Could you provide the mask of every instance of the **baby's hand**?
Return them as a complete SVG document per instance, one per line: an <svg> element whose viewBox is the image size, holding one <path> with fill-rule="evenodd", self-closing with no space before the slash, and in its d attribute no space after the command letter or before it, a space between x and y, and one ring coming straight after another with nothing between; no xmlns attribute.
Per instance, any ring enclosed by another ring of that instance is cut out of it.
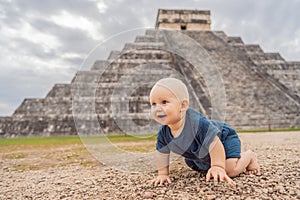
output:
<svg viewBox="0 0 300 200"><path fill-rule="evenodd" d="M151 183L155 185L155 186L160 185L158 186L162 186L164 182L171 183L171 180L169 176L167 175L158 175L156 178L151 181Z"/></svg>
<svg viewBox="0 0 300 200"><path fill-rule="evenodd" d="M237 184L228 176L223 168L218 166L212 166L208 171L206 177L206 181L208 181L212 178L214 178L214 182L223 181L227 181L230 185L234 186Z"/></svg>

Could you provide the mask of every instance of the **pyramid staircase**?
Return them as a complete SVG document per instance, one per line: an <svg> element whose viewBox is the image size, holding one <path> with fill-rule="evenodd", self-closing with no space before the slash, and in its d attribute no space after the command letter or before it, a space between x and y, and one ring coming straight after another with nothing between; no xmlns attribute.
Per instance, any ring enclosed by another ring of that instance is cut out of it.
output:
<svg viewBox="0 0 300 200"><path fill-rule="evenodd" d="M227 121L234 120L237 128L253 129L253 127L260 129L285 128L290 127L299 127L300 119L300 89L299 85L300 71L300 62L288 62L283 59L279 53L266 53L261 49L259 45L245 45L240 37L228 37L222 32L214 32L227 46L227 50L222 53L222 57L227 54L230 59L226 66L220 65L225 70L229 69L237 71L239 73L230 72L228 76L224 74L223 78L232 77L229 79L238 78L241 84L238 90L234 91L241 95L232 94L227 90L226 94L233 97L232 101L240 100L234 103L233 107L228 106L227 116L232 118ZM229 85L233 88L239 84L233 84L231 80ZM230 111L235 112L230 116ZM240 95L241 99L237 98ZM239 116L237 113L241 113Z"/></svg>

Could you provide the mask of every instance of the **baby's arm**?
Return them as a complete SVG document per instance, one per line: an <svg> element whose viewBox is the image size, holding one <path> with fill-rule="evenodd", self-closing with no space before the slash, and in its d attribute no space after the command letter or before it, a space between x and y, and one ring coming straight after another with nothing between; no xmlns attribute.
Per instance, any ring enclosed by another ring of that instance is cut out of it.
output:
<svg viewBox="0 0 300 200"><path fill-rule="evenodd" d="M157 151L156 156L156 162L158 173L158 174L156 178L152 180L152 184L156 185L154 186L161 185L165 182L171 183L171 180L169 176L169 158L170 154L164 154Z"/></svg>
<svg viewBox="0 0 300 200"><path fill-rule="evenodd" d="M230 184L235 186L235 182L226 174L225 167L225 160L226 160L224 147L219 138L216 136L214 140L210 146L209 149L211 161L211 167L208 171L206 176L206 180L208 181L212 178L214 178L214 181L217 182L218 180L221 181L226 181Z"/></svg>

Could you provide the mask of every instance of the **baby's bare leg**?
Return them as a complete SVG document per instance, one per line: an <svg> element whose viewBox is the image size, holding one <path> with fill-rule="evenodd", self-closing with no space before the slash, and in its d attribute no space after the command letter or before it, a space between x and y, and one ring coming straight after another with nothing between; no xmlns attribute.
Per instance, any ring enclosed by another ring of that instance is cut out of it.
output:
<svg viewBox="0 0 300 200"><path fill-rule="evenodd" d="M239 158L230 158L226 160L226 174L227 172L228 176L233 177L238 176L240 173L245 172L247 173L245 174L256 174L260 172L259 167L259 165L257 161L256 156L251 150L241 153L241 157Z"/></svg>

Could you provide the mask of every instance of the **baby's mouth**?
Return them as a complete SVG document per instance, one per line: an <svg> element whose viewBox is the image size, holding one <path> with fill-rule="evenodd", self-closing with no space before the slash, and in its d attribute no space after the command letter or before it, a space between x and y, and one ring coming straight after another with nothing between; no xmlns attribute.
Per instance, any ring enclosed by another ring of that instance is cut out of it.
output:
<svg viewBox="0 0 300 200"><path fill-rule="evenodd" d="M163 118L167 116L164 114L158 114L157 117L159 118Z"/></svg>

